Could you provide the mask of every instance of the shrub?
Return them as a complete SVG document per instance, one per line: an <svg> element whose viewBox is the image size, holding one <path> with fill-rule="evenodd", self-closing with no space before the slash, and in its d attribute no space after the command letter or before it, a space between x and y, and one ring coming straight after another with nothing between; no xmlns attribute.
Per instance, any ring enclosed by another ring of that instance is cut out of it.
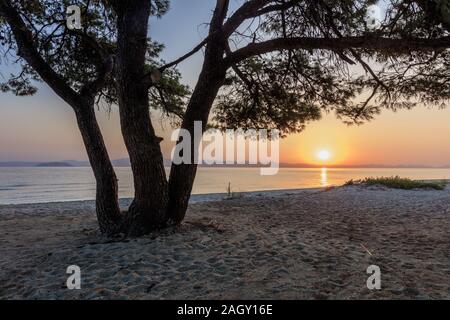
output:
<svg viewBox="0 0 450 320"><path fill-rule="evenodd" d="M362 180L352 180L348 181L344 184L345 186L356 185L382 185L391 188L408 190L415 189L425 189L444 190L447 185L447 181L444 180L440 181L424 181L414 180L407 178L402 178L398 176L392 177L386 177L366 178Z"/></svg>

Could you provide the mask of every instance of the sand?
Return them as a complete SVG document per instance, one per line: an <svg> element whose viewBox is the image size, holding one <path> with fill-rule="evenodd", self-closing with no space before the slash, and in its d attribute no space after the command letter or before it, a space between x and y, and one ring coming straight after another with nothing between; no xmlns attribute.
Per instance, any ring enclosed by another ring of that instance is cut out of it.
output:
<svg viewBox="0 0 450 320"><path fill-rule="evenodd" d="M185 223L181 226L138 239L114 240L104 238L97 232L93 201L4 206L0 206L0 299L450 299L450 190L440 191L419 190L406 191L375 187L350 186L321 190L303 190L246 194L236 199L191 203ZM81 269L81 290L68 290L66 286L66 267L77 264ZM381 290L369 290L365 284L369 275L365 272L370 264L381 268Z"/></svg>

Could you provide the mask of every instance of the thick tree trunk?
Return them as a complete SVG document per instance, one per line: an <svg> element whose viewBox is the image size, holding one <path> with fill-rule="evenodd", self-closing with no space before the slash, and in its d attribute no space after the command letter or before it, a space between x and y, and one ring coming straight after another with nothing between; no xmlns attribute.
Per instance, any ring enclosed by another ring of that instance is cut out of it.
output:
<svg viewBox="0 0 450 320"><path fill-rule="evenodd" d="M123 2L116 8L118 17L118 90L121 127L126 147L129 153L134 180L135 196L127 214L128 234L134 236L143 235L166 224L166 213L168 198L168 185L164 168L163 158L159 143L160 139L156 136L150 119L148 89L142 82L145 76L145 58L147 47L147 41L148 21L150 13L150 0L137 0L130 2Z"/></svg>
<svg viewBox="0 0 450 320"><path fill-rule="evenodd" d="M205 61L197 84L193 93L183 120L182 127L190 132L192 139L191 143L192 157L198 151L194 149L194 121L202 121L202 130L205 131L211 109L219 90L225 81L226 71L222 63L222 53L221 46L213 45L214 50L208 49L205 57ZM169 182L169 203L168 210L169 220L171 224L180 224L184 219L195 178L197 170L197 164L193 164L193 159L191 159L191 164L172 165Z"/></svg>
<svg viewBox="0 0 450 320"><path fill-rule="evenodd" d="M204 61L202 70L183 119L182 128L188 130L192 138L191 144L192 158L190 164L172 165L169 182L169 203L168 210L169 222L172 224L178 224L182 222L185 216L196 174L197 166L193 161L194 155L199 151L195 149L194 134L194 121L202 121L202 132L205 131L211 109L215 99L221 87L224 83L226 76L227 67L224 61L224 55L226 51L228 38L223 31L223 23L226 18L229 4L228 0L217 0L216 5L210 25L209 38L206 48Z"/></svg>
<svg viewBox="0 0 450 320"><path fill-rule="evenodd" d="M93 105L87 105L76 109L76 116L78 125L89 159L96 181L96 210L99 226L102 233L109 235L113 235L119 231L120 225L122 219L119 206L118 197L118 184L116 175L108 154L101 132L96 119Z"/></svg>
<svg viewBox="0 0 450 320"><path fill-rule="evenodd" d="M191 136L191 160L190 164L172 165L169 182L169 203L167 212L170 224L179 224L184 220L196 174L198 165L194 163L194 155L199 151L195 149L194 134L194 121L202 121L202 132L205 131L211 109L217 95L225 80L227 68L224 63L224 57L227 40L221 31L223 22L226 17L226 13L228 9L228 1L218 0L214 12L210 25L209 36L210 38L206 47L204 61L200 75L183 119L182 128L188 130Z"/></svg>

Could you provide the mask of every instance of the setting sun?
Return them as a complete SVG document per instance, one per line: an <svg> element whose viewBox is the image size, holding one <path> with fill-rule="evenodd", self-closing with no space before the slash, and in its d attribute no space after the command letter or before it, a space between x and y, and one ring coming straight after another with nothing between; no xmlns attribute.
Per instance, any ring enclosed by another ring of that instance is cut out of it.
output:
<svg viewBox="0 0 450 320"><path fill-rule="evenodd" d="M317 158L322 161L325 161L330 159L331 157L331 153L327 150L320 150L317 154Z"/></svg>

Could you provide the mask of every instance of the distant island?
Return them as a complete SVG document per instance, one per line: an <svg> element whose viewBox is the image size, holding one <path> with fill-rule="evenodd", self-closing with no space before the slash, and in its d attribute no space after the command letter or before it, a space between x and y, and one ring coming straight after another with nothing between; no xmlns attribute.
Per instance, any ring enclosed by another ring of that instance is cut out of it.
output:
<svg viewBox="0 0 450 320"><path fill-rule="evenodd" d="M47 162L45 163L40 163L35 166L37 167L73 167L72 165L66 162Z"/></svg>

